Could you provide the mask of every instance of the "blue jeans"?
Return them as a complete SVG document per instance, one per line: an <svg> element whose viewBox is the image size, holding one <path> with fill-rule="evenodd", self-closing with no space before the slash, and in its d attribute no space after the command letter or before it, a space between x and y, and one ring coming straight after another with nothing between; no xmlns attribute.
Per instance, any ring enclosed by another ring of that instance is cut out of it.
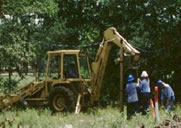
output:
<svg viewBox="0 0 181 128"><path fill-rule="evenodd" d="M167 107L168 112L171 114L173 107L174 102L175 100L175 96L172 96L169 103Z"/></svg>

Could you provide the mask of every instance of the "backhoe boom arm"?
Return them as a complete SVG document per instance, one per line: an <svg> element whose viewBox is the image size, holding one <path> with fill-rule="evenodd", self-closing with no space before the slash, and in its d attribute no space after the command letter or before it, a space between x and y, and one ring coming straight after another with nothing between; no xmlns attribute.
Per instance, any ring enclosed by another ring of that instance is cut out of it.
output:
<svg viewBox="0 0 181 128"><path fill-rule="evenodd" d="M134 56L134 60L138 61L140 52L134 48L120 35L114 27L110 27L112 28L108 28L105 32L104 30L104 38L100 45L99 50L98 48L97 54L95 60L92 64L93 72L92 86L92 91L93 95L91 100L92 104L94 101L98 101L98 100L100 96L100 90L102 83L103 78L109 55L112 45L114 45L114 44L120 48L123 47L124 52L130 54Z"/></svg>

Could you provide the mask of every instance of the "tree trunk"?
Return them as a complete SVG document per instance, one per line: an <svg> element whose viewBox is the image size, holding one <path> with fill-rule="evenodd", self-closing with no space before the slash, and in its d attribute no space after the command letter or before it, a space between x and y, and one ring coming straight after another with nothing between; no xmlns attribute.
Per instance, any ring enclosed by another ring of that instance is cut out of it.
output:
<svg viewBox="0 0 181 128"><path fill-rule="evenodd" d="M11 92L12 90L11 84L12 82L11 75L12 77L12 70L9 66L8 71L9 80L8 83L8 92Z"/></svg>

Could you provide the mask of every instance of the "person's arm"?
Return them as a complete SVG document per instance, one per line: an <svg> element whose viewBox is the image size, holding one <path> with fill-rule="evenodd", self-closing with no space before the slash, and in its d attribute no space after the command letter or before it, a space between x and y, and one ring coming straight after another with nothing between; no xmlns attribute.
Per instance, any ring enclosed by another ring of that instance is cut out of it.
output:
<svg viewBox="0 0 181 128"><path fill-rule="evenodd" d="M127 85L126 83L126 93L129 93L128 83Z"/></svg>
<svg viewBox="0 0 181 128"><path fill-rule="evenodd" d="M163 90L161 90L161 98L160 96L161 102L161 106L165 105L164 104L164 99Z"/></svg>
<svg viewBox="0 0 181 128"><path fill-rule="evenodd" d="M140 81L139 88L142 89L144 85L144 82L142 81Z"/></svg>
<svg viewBox="0 0 181 128"><path fill-rule="evenodd" d="M149 78L147 79L149 86L150 84L150 79Z"/></svg>
<svg viewBox="0 0 181 128"><path fill-rule="evenodd" d="M172 93L171 94L171 89L169 88L167 88L167 97L166 104L164 105L168 106L170 102Z"/></svg>
<svg viewBox="0 0 181 128"><path fill-rule="evenodd" d="M140 82L141 82L140 78L137 78L137 82L136 85L139 86L140 86Z"/></svg>

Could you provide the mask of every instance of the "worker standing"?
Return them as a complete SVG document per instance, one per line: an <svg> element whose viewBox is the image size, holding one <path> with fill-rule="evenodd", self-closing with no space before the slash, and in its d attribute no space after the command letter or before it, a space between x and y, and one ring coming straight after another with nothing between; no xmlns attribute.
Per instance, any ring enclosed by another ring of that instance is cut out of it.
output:
<svg viewBox="0 0 181 128"><path fill-rule="evenodd" d="M161 80L159 80L157 81L157 85L161 90L161 98L160 96L161 100L161 105L165 105L165 106L167 109L170 115L171 115L172 110L174 101L175 101L175 95L173 90L170 85L166 83Z"/></svg>
<svg viewBox="0 0 181 128"><path fill-rule="evenodd" d="M129 75L128 78L128 83L126 85L127 101L127 119L130 119L132 115L134 115L137 111L138 113L138 97L136 87L136 83L134 81L135 79L133 75Z"/></svg>
<svg viewBox="0 0 181 128"><path fill-rule="evenodd" d="M150 92L150 82L148 74L146 71L142 71L141 78L141 80L138 85L139 85L139 86L141 93L141 98L140 96L141 100L140 98L141 104L142 109L141 110L143 114L146 114L146 112L148 109L149 108L150 94L151 90Z"/></svg>

